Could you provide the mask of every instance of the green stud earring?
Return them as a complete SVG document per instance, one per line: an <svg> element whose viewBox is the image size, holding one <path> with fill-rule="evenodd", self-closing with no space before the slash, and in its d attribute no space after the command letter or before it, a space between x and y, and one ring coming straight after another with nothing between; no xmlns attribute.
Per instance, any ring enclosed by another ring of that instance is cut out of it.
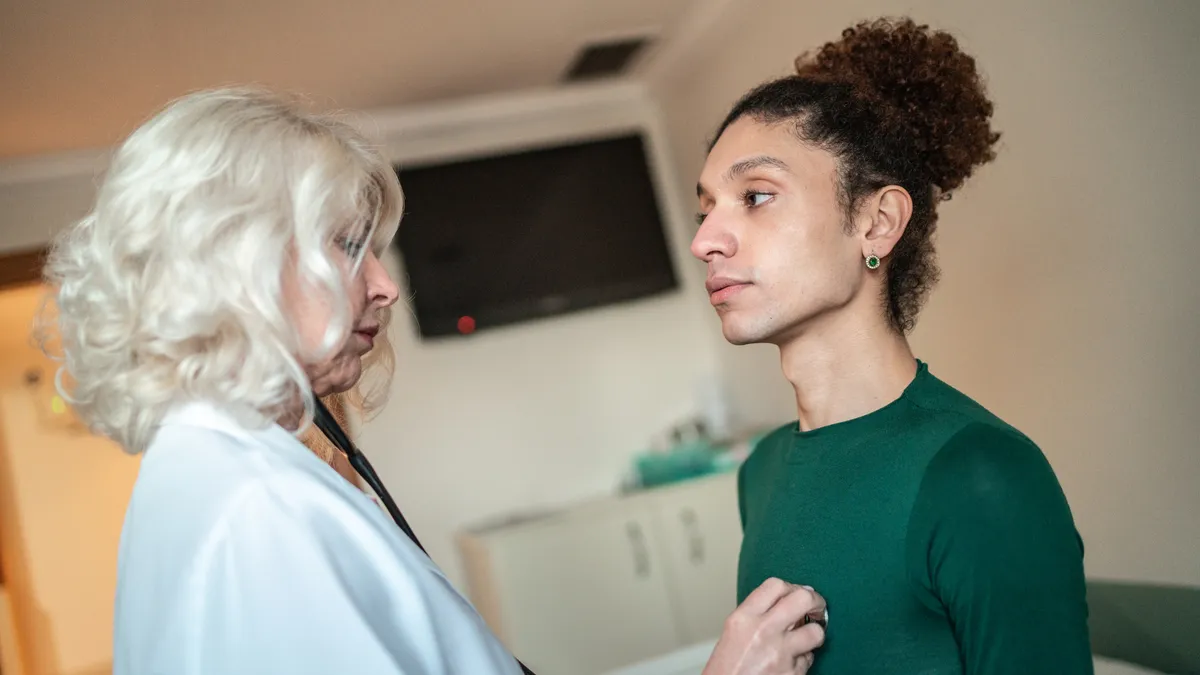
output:
<svg viewBox="0 0 1200 675"><path fill-rule="evenodd" d="M876 254L871 254L866 257L865 262L867 268L873 270L877 269L880 265L880 259Z"/></svg>

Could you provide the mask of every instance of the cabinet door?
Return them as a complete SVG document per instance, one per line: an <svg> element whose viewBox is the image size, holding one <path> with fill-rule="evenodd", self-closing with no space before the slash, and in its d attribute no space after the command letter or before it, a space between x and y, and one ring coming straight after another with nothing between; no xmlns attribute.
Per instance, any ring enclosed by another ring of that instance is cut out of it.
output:
<svg viewBox="0 0 1200 675"><path fill-rule="evenodd" d="M511 650L539 675L592 675L674 650L680 645L665 579L659 546L653 539L650 513L644 504L616 503L600 508L582 510L546 521L490 535L487 547L502 636Z"/></svg>
<svg viewBox="0 0 1200 675"><path fill-rule="evenodd" d="M742 536L736 489L736 474L731 473L699 480L664 491L653 501L669 570L669 583L679 619L682 639L688 644L714 639L720 635L726 618L736 607L737 566Z"/></svg>

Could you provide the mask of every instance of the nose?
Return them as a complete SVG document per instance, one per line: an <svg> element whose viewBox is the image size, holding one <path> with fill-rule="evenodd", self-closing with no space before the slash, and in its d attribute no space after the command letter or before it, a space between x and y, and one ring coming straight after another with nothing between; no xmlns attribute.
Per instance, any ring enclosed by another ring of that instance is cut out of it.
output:
<svg viewBox="0 0 1200 675"><path fill-rule="evenodd" d="M367 251L362 262L369 303L372 307L379 308L389 307L397 301L399 294L398 286L392 279L380 260L373 251Z"/></svg>
<svg viewBox="0 0 1200 675"><path fill-rule="evenodd" d="M712 262L717 256L728 258L733 257L737 251L737 239L716 209L715 209L704 218L691 243L690 250L694 257L706 263Z"/></svg>

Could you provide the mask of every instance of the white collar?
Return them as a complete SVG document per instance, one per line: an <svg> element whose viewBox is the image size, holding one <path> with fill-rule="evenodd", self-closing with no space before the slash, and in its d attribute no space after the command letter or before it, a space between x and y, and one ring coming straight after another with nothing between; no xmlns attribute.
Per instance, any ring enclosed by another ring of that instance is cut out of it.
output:
<svg viewBox="0 0 1200 675"><path fill-rule="evenodd" d="M250 441L255 441L275 447L298 448L315 458L300 441L296 435L286 430L278 424L273 422L264 427L256 428L248 426L239 420L236 415L227 408L210 401L195 400L181 403L169 410L160 423L160 427L177 426L211 429Z"/></svg>

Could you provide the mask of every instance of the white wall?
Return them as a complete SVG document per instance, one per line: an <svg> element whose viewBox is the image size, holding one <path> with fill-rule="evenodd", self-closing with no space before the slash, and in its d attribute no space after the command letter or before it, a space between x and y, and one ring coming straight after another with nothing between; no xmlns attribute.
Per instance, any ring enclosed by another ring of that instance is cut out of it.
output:
<svg viewBox="0 0 1200 675"><path fill-rule="evenodd" d="M0 254L37 248L46 245L53 235L67 224L87 214L95 194L95 185L90 174L57 174L46 177L29 174L20 176L5 176L4 167L0 166Z"/></svg>
<svg viewBox="0 0 1200 675"><path fill-rule="evenodd" d="M732 5L675 68L652 83L676 154L680 198L690 198L704 154L704 141L736 98L758 82L786 73L796 54L836 37L841 29L862 18L908 12L918 20L952 30L981 63L997 106L995 123L1004 134L999 159L980 173L942 212L939 246L944 276L914 335L914 346L934 371L1037 439L1059 473L1086 542L1087 572L1095 576L1200 584L1200 417L1200 280L1197 276L1200 227L1194 200L1200 185L1200 98L1199 4L1188 0L1098 0L1089 3L848 0L842 3L748 0ZM721 347L720 358L745 417L795 418L790 391L780 378L774 349Z"/></svg>

